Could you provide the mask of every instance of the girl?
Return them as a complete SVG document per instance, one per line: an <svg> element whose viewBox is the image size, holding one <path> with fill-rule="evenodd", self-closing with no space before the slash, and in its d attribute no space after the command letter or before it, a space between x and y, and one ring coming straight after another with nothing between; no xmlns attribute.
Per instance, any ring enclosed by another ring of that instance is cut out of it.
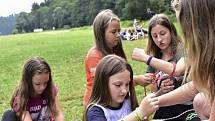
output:
<svg viewBox="0 0 215 121"><path fill-rule="evenodd" d="M138 106L134 88L133 83L133 72L131 67L125 60L118 56L114 55L109 55L105 57L99 62L99 63L96 69L95 80L91 97L89 103L89 104L86 109L84 116L84 121L116 121L121 119L125 121L135 121L141 119L142 121L143 117L144 117L149 115L157 109L157 103L158 103L156 98L154 98L155 94L151 94L144 99L143 100L139 108L135 108Z"/></svg>
<svg viewBox="0 0 215 121"><path fill-rule="evenodd" d="M94 76L95 74L95 70L98 63L101 59L103 57L109 54L115 54L126 59L126 58L122 45L120 38L120 20L111 10L107 9L100 12L95 18L93 24L94 37L95 41L95 45L89 50L87 55L85 59L85 65L86 77L87 77L85 93L84 95L83 102L85 108L88 103L89 99L91 95L93 83Z"/></svg>
<svg viewBox="0 0 215 121"><path fill-rule="evenodd" d="M54 86L52 79L51 73L51 69L48 63L42 58L38 57L34 57L34 58L29 59L24 66L23 71L22 78L19 85L16 90L12 98L11 102L11 106L13 110L16 114L17 118L22 121L63 121L63 116L59 106L59 104L57 96L57 90L56 86ZM15 119L11 119L9 120L13 120Z"/></svg>
<svg viewBox="0 0 215 121"><path fill-rule="evenodd" d="M145 79L147 83L150 83L152 80L154 78L153 89L159 95L169 92L181 86L183 78L183 72L185 69L184 65L179 67L177 71L178 75L177 76L179 77L173 77L176 67L176 63L179 62L179 66L184 61L182 47L182 43L179 37L178 37L176 29L173 23L171 23L169 19L166 15L162 14L155 14L151 19L149 23L149 36L147 50L147 54L144 53L146 52L142 49L137 49L139 48L134 49L132 56L133 59L147 63L149 65L147 70L147 74L145 74ZM174 117L179 115L185 111L186 111L193 108L191 103L187 103L189 104L180 104L172 106L160 108L155 114L154 117L156 119L162 119ZM144 81L136 79L137 78L136 76L135 81L138 83L145 83ZM183 116L177 119L178 120L184 120L186 119L186 115ZM167 67L163 65L167 63ZM162 64L163 60L166 63ZM146 54L154 55L150 56ZM174 66L173 68L171 67ZM140 84L143 85L145 84Z"/></svg>
<svg viewBox="0 0 215 121"><path fill-rule="evenodd" d="M206 98L201 98L205 102L209 102L209 106L207 106L201 109L204 113L208 113L207 117L200 118L204 120L208 119L211 121L215 121L215 103L214 99L215 93L215 80L214 82L215 74L215 61L214 63L215 57L214 53L215 49L214 43L215 31L215 23L214 25L215 17L215 0L173 0L173 6L176 13L176 16L180 23L185 40L185 44L187 45L188 59L191 65L190 74L191 78L193 81L174 91L170 93L163 95L159 97L160 103L159 101L160 106L176 104L184 101L193 99L198 92L201 92ZM176 97L182 97L175 100ZM211 107L211 112L210 110Z"/></svg>

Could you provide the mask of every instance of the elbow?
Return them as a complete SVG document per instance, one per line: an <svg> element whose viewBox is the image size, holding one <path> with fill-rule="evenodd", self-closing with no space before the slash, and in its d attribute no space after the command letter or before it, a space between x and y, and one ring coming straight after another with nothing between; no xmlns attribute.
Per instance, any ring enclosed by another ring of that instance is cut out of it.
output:
<svg viewBox="0 0 215 121"><path fill-rule="evenodd" d="M182 73L176 71L173 75L173 76L177 77L182 76Z"/></svg>

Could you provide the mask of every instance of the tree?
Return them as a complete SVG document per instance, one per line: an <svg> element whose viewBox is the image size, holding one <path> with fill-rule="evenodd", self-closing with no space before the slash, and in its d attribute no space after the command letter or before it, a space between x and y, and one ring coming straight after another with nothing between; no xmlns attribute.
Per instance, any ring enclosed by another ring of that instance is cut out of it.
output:
<svg viewBox="0 0 215 121"><path fill-rule="evenodd" d="M15 26L16 19L16 15L10 15L6 17L0 17L0 33L3 35L11 34L13 29Z"/></svg>
<svg viewBox="0 0 215 121"><path fill-rule="evenodd" d="M39 10L40 5L39 7L38 3L33 3L32 6L31 12L32 10L32 12L37 10L38 8Z"/></svg>
<svg viewBox="0 0 215 121"><path fill-rule="evenodd" d="M40 17L41 17L40 23L40 27L44 29L51 29L53 25L52 22L53 24L52 13L49 8L50 7L44 6L46 7L43 7L38 10L41 15Z"/></svg>
<svg viewBox="0 0 215 121"><path fill-rule="evenodd" d="M17 18L16 21L16 27L19 33L25 32L29 32L30 30L28 28L29 24L28 15L26 12L21 12Z"/></svg>
<svg viewBox="0 0 215 121"><path fill-rule="evenodd" d="M116 0L115 10L117 15L122 19L124 19L123 16L123 12L122 12L125 7L125 6L128 1L129 0Z"/></svg>
<svg viewBox="0 0 215 121"><path fill-rule="evenodd" d="M72 27L77 27L81 26L90 25L92 24L94 19L98 12L99 12L103 9L110 9L114 11L121 19L126 20L140 19L143 20L150 19L147 15L147 9L149 8L157 13L160 13L173 14L173 13L170 6L171 0L43 0L45 1L39 4L35 3L32 4L32 9L31 13L27 14L22 13L17 21L17 29L19 32L22 31L33 31L34 28L37 28L52 29L52 25L53 26L57 28L62 28L63 26Z"/></svg>
<svg viewBox="0 0 215 121"><path fill-rule="evenodd" d="M56 28L61 28L63 24L64 12L64 10L60 7L56 7L53 12L52 16L53 18L53 22L55 23L53 23Z"/></svg>

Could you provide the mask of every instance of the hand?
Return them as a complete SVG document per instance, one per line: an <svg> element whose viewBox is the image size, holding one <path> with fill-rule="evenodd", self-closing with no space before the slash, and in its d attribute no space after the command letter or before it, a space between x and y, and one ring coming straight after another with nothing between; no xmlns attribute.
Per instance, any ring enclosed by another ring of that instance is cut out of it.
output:
<svg viewBox="0 0 215 121"><path fill-rule="evenodd" d="M161 82L160 91L159 89L157 95L162 95L171 91L174 89L173 80L171 80L168 78L164 80Z"/></svg>
<svg viewBox="0 0 215 121"><path fill-rule="evenodd" d="M134 49L132 55L132 59L139 61L141 61L146 62L147 60L147 55L144 50L145 49L135 48Z"/></svg>
<svg viewBox="0 0 215 121"><path fill-rule="evenodd" d="M156 111L159 107L159 102L157 97L154 96L156 96L155 93L150 93L152 94L148 94L141 102L139 107L140 113L143 117L149 116L151 114Z"/></svg>
<svg viewBox="0 0 215 121"><path fill-rule="evenodd" d="M145 79L147 84L151 84L154 78L155 78L153 73L146 73L145 75L144 73L144 77Z"/></svg>
<svg viewBox="0 0 215 121"><path fill-rule="evenodd" d="M147 73L143 75L140 75L134 76L134 81L136 86L137 85L146 86L152 83L153 77L151 73Z"/></svg>

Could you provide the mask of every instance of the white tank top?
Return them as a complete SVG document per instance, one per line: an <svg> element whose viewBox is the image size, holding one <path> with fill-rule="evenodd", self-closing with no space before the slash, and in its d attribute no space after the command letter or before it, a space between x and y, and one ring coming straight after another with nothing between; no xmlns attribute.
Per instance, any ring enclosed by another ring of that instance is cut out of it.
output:
<svg viewBox="0 0 215 121"><path fill-rule="evenodd" d="M131 104L129 99L125 99L121 108L116 110L110 109L106 107L101 106L101 105L96 104L95 106L97 106L101 108L104 112L105 116L107 120L108 121L117 121L121 119L126 116L132 112L131 109Z"/></svg>

